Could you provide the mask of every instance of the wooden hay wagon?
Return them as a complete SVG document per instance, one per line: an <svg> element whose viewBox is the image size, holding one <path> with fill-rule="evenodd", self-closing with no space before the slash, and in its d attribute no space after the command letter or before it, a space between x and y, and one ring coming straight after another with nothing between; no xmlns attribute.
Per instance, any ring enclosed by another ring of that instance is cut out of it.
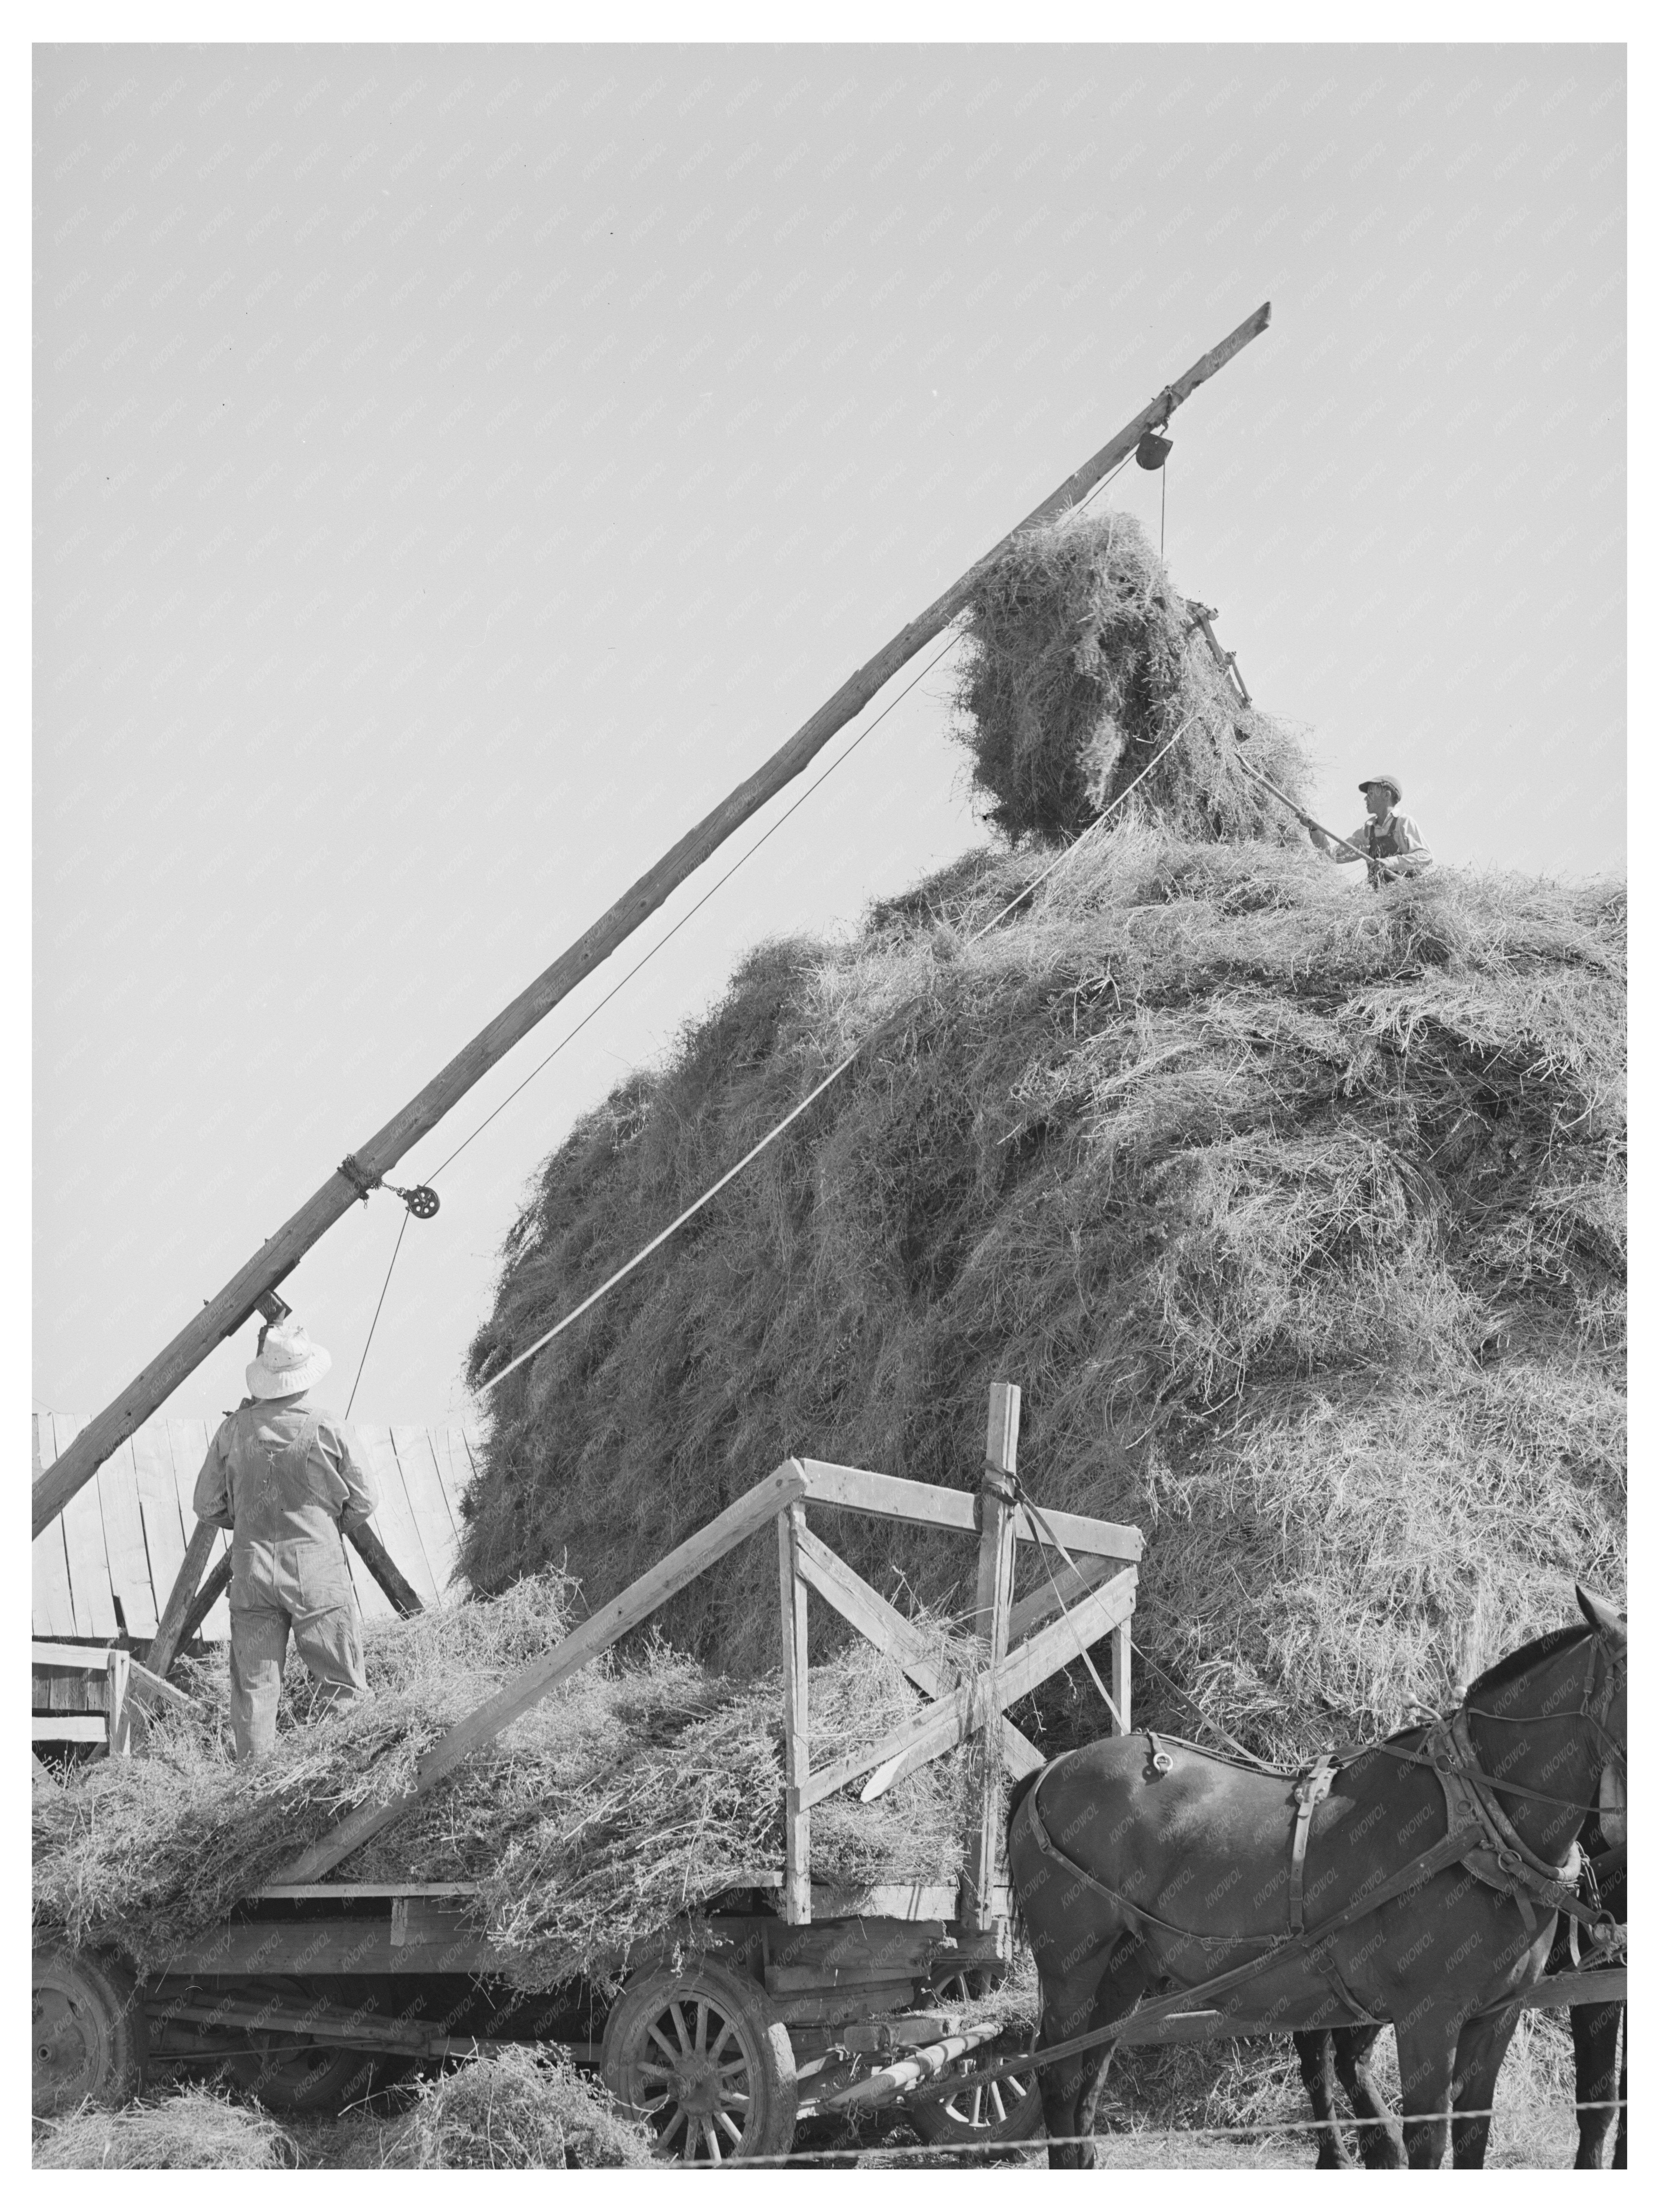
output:
<svg viewBox="0 0 1659 2212"><path fill-rule="evenodd" d="M654 2125L665 2156L713 2162L787 2152L799 2120L847 2103L890 2102L999 2042L998 2022L963 2019L1011 1964L1009 1900L1003 1874L1002 1778L1035 1771L1043 1757L1007 1718L1006 1710L1091 1644L1109 1638L1118 1724L1129 1723L1131 1618L1142 1538L1136 1528L1054 1510L1035 1518L1012 1495L1020 1393L1002 1384L992 1392L985 1474L978 1496L810 1460L789 1460L450 1730L425 1758L412 1796L351 1814L218 1929L180 1948L143 1982L118 1958L47 1947L35 1956L35 2109L132 2092L150 2061L220 2062L274 2107L326 2110L410 2064L526 2040L561 2042ZM618 1996L585 1986L533 1996L512 1984L512 1959L488 1942L468 1884L358 1884L327 1878L351 1853L539 1699L769 1522L777 1528L783 1652L786 1792L783 1866L758 1869L630 1954ZM872 1797L919 1764L969 1744L973 1806L960 1884L879 1884L854 1895L817 1887L809 1876L812 1806L858 1781ZM983 1668L964 1681L942 1667L937 1648L826 1544L808 1517L853 1511L978 1537L974 1627ZM931 1702L911 1722L863 1753L813 1767L805 1649L809 1591L896 1661ZM1034 2075L916 2107L917 2124L936 2140L1013 2141L1036 2132L1042 2112ZM1063 1546L1029 1597L1013 1601L1018 1546Z"/></svg>

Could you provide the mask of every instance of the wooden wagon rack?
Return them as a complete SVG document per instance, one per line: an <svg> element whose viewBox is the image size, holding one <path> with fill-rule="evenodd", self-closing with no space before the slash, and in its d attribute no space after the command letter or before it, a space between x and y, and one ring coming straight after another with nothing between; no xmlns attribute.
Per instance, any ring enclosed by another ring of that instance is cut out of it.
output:
<svg viewBox="0 0 1659 2212"><path fill-rule="evenodd" d="M1016 1471L1019 1387L999 1382L992 1391L983 1476L977 1495L810 1459L792 1457L450 1729L421 1762L413 1791L350 1813L283 1870L279 1887L310 1887L393 1822L464 1760L747 1539L775 1522L778 1541L784 1680L785 1846L780 1909L787 1923L809 1923L813 1915L810 1856L811 1807L865 1777L866 1801L918 1766L970 1741L980 1747L973 1831L968 1840L959 1916L967 1927L985 1929L999 1917L1002 1771L1018 1777L1041 1767L1043 1755L1006 1719L1006 1710L1095 1642L1111 1638L1115 1707L1127 1727L1130 1698L1129 1635L1143 1537L1135 1527L1060 1511L1042 1512L1041 1530L1006 1488ZM970 1680L955 1681L931 1641L807 1526L811 1507L859 1513L978 1537L979 1559L972 1629L984 1666ZM812 1767L806 1648L808 1592L811 1590L896 1662L931 1701L926 1710L880 1741L822 1768ZM1047 1583L1016 1606L1012 1599L1016 1546L1057 1540L1074 1563L1054 1562Z"/></svg>
<svg viewBox="0 0 1659 2212"><path fill-rule="evenodd" d="M629 2096L629 2034L665 2027L682 2012L678 1960L697 1960L695 2004L722 2003L740 2028L757 2107L742 2128L743 2154L765 2154L786 2145L796 2121L900 2064L933 2073L998 2035L996 2024L963 2024L974 1993L1006 1972L1011 1957L1001 1780L1039 1769L1043 1755L1008 1718L1008 1708L1091 1644L1109 1644L1112 1706L1127 1724L1130 1698L1129 1635L1142 1538L1136 1528L1055 1510L1034 1517L1015 1494L1019 1389L999 1383L992 1393L982 1479L975 1493L801 1457L784 1463L450 1729L426 1756L406 1796L355 1811L310 1845L222 1924L178 1946L133 1993L155 2056L218 2057L264 2046L270 2063L346 2075L363 2054L434 2059L530 2034L564 2043ZM511 1996L515 1957L489 1941L472 1883L349 1881L344 1862L478 1749L729 1553L775 1528L781 1616L784 1779L782 1864L752 1868L628 1954L623 1996L550 2025L546 2009L527 2027ZM811 1880L811 1808L852 1784L872 1800L919 1765L966 1744L971 1759L962 1875L837 1889ZM836 1551L808 1519L852 1512L974 1538L979 1554L969 1635L951 1649L906 1618ZM896 1662L927 1701L907 1723L852 1755L813 1764L806 1613L812 1594ZM1030 1595L1014 1601L1018 1548L1054 1546ZM58 1960L58 2010L84 2002L74 1964Z"/></svg>

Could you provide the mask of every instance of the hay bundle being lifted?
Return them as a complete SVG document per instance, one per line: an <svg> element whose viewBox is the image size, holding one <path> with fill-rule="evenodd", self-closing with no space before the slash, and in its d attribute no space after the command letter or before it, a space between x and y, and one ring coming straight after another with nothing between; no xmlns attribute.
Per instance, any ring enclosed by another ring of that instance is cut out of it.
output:
<svg viewBox="0 0 1659 2212"><path fill-rule="evenodd" d="M961 732L989 819L1007 836L1061 842L1078 836L1139 779L1133 803L1138 813L1192 838L1301 840L1296 819L1240 769L1241 758L1299 798L1310 769L1301 744L1284 724L1241 704L1145 533L1133 519L1105 508L1083 511L1021 532L980 580L964 628L968 642L957 702L966 719Z"/></svg>
<svg viewBox="0 0 1659 2212"><path fill-rule="evenodd" d="M610 1655L578 1673L342 1866L341 1880L476 1882L480 1923L513 1960L513 1978L529 1989L614 1972L627 1949L722 1890L782 1867L781 1684L775 1674L738 1684L720 1679L653 1638L624 1661ZM38 1933L118 1948L141 1968L158 1967L176 1943L212 1927L348 1810L400 1796L439 1735L565 1635L579 1616L575 1584L556 1572L525 1577L501 1597L372 1627L365 1634L370 1695L339 1710L316 1710L302 1669L289 1676L276 1754L250 1767L231 1763L223 1663L191 1683L210 1707L206 1721L172 1720L157 1729L148 1758L100 1763L35 1801L34 1916ZM878 1881L951 1881L960 1868L966 1766L960 1756L930 1763L867 1807L849 1789L813 1811L813 1877L852 1889ZM896 1667L861 1643L811 1674L814 1753L828 1760L875 1741L915 1714L921 1702ZM939 1635L939 1660L952 1664L953 1639Z"/></svg>

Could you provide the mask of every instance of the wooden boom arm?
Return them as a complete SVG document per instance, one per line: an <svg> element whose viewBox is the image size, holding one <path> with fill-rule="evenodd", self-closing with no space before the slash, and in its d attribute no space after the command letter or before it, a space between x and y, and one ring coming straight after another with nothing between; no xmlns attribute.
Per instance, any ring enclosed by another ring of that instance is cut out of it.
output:
<svg viewBox="0 0 1659 2212"><path fill-rule="evenodd" d="M806 768L833 735L860 712L902 666L963 611L984 572L1017 533L1010 532L848 680L775 755L684 836L597 921L514 1000L370 1139L348 1156L370 1186L378 1182L528 1032L645 921L732 833ZM261 1296L270 1291L362 1194L357 1182L337 1170L114 1400L91 1420L33 1486L33 1533L37 1535L118 1448L224 1340L250 1318ZM1271 303L1265 303L1216 346L1200 358L1016 526L1022 529L1073 506L1135 447L1143 431L1165 423L1175 409L1268 326Z"/></svg>

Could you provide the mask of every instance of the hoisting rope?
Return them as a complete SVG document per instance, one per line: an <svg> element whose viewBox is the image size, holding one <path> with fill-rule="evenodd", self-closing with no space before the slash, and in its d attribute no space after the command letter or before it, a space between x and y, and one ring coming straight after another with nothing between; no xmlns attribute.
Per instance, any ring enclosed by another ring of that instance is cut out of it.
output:
<svg viewBox="0 0 1659 2212"><path fill-rule="evenodd" d="M872 1046L906 1021L920 1001L919 995L906 1001L865 1037L738 1160L574 1309L496 1372L476 1386L475 1395L482 1399L588 1311L703 1208L780 1137ZM1190 715L1079 837L966 941L965 950L978 945L1048 879L1071 862L1200 717L1202 708Z"/></svg>
<svg viewBox="0 0 1659 2212"><path fill-rule="evenodd" d="M1235 763L1251 781L1261 786L1289 809L1312 833L1343 846L1378 872L1387 872L1391 880L1403 880L1405 872L1398 868L1393 856L1372 854L1352 840L1328 830L1305 810L1291 796L1243 759L1242 748L1248 740L1243 728L1234 721ZM1196 601L1187 601L1190 629L1200 631L1229 690L1237 691L1240 703L1248 708L1254 704L1237 665L1237 653L1223 651L1212 624L1216 611Z"/></svg>
<svg viewBox="0 0 1659 2212"><path fill-rule="evenodd" d="M1079 1653L1120 1735L1127 1732L1121 1711L1097 1670L1079 1627L1067 1607L1048 1557L1050 1546L1058 1552L1066 1568L1081 1582L1081 1571L1040 1509L1016 1476L987 1461L987 1468L1008 1500L1024 1509L1038 1537L1038 1550L1057 1605L1072 1632Z"/></svg>
<svg viewBox="0 0 1659 2212"><path fill-rule="evenodd" d="M849 757L874 730L963 639L963 632L958 630L825 769L687 911L526 1075L424 1181L429 1186L563 1049L751 858ZM1128 466L1132 453L1091 490L1072 512L1080 512Z"/></svg>
<svg viewBox="0 0 1659 2212"><path fill-rule="evenodd" d="M350 1397L354 1401L401 1246L410 1212L423 1219L438 1211L434 1186L439 1176L631 981L823 785L961 641L963 634L958 629L919 672L753 843L589 1010L411 1193L394 1189L407 1207L366 1341ZM367 1178L349 1154L341 1170L357 1187L365 1202L379 1180ZM1073 511L1080 512L1127 466L1132 454L1093 487Z"/></svg>
<svg viewBox="0 0 1659 2212"><path fill-rule="evenodd" d="M643 969L702 908L731 879L852 755L908 694L960 643L963 632L955 631L941 648L803 792L648 950L471 1133L426 1180L431 1184L504 1109Z"/></svg>
<svg viewBox="0 0 1659 2212"><path fill-rule="evenodd" d="M375 1331L384 1306L392 1276L411 1215L411 1210L406 1210L400 1222L398 1236L364 1346L347 1406L344 1418L349 1420Z"/></svg>
<svg viewBox="0 0 1659 2212"><path fill-rule="evenodd" d="M349 1419L410 1215L428 1219L438 1208L432 1188L438 1177L512 1102L638 974L821 786L851 757L866 738L962 640L957 631L908 684L752 844L637 961L413 1192L393 1191L405 1200L405 1212L366 1340L346 1412ZM349 1154L340 1170L358 1189L365 1202L377 1182L368 1177Z"/></svg>

